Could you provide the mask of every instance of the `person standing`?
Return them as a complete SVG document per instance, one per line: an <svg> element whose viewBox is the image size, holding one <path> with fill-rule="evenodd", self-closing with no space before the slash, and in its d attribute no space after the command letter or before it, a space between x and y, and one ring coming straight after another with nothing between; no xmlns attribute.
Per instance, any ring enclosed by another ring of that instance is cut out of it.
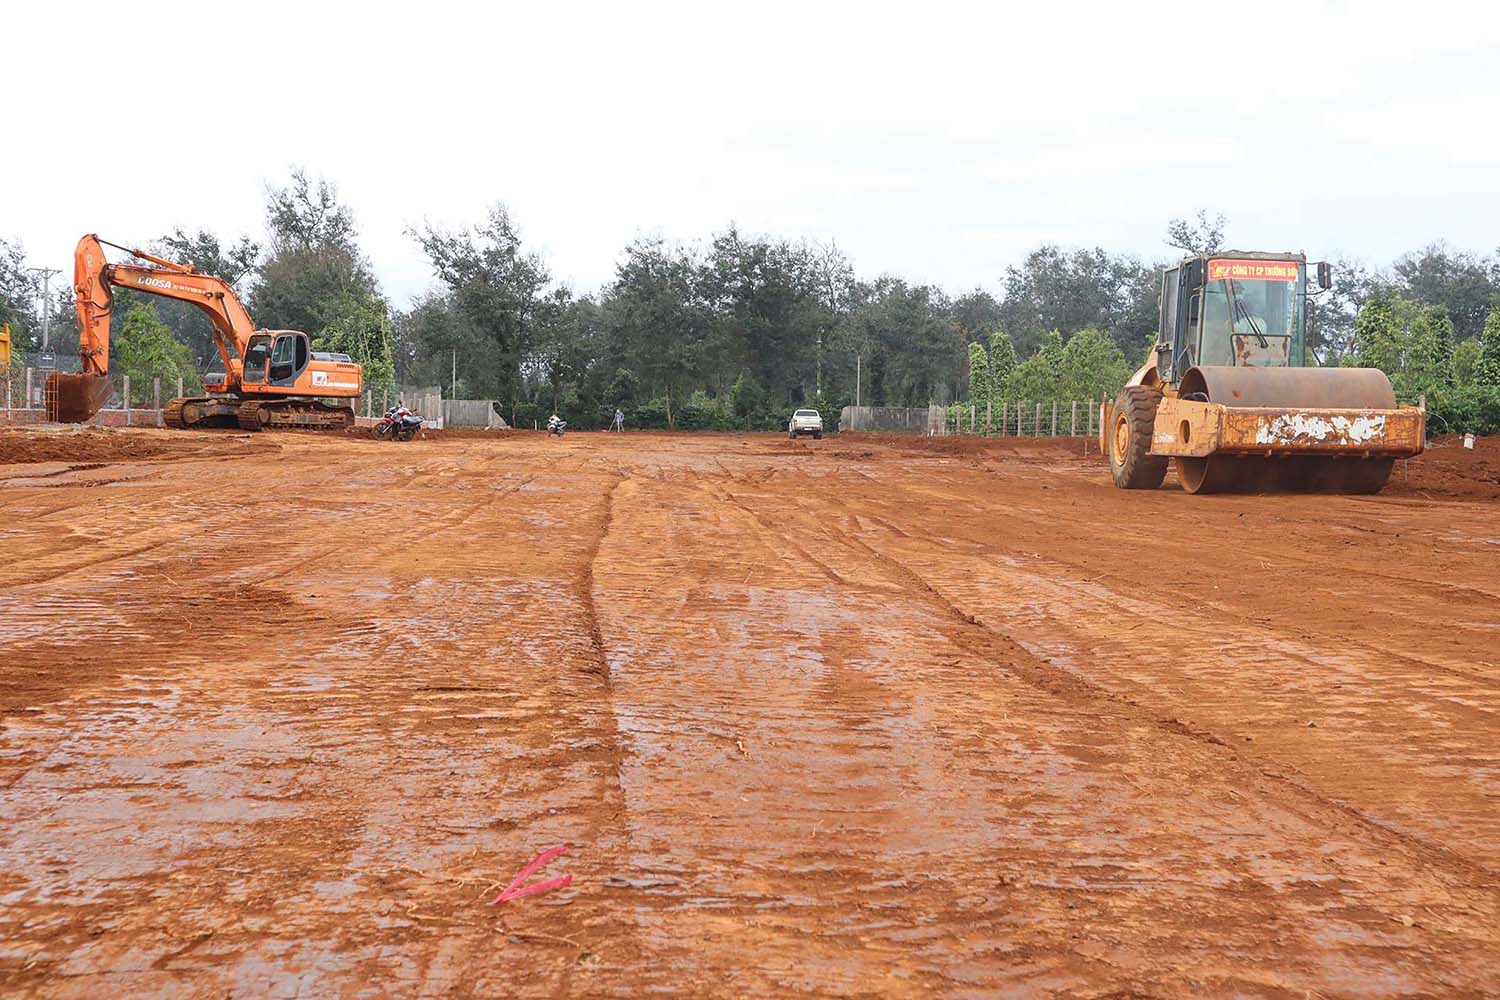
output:
<svg viewBox="0 0 1500 1000"><path fill-rule="evenodd" d="M624 416L622 409L617 408L614 415L614 419L612 429L618 432L623 432Z"/></svg>

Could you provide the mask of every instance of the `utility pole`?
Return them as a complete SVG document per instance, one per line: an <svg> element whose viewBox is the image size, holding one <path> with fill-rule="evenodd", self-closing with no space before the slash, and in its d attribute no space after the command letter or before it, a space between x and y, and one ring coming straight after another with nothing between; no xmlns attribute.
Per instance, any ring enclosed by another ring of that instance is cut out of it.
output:
<svg viewBox="0 0 1500 1000"><path fill-rule="evenodd" d="M823 345L823 333L820 325L818 332L815 383L817 396L821 397L821 365Z"/></svg>
<svg viewBox="0 0 1500 1000"><path fill-rule="evenodd" d="M49 343L50 311L50 278L61 273L59 269L37 268L26 269L41 276L43 305L43 329L42 348L44 352L48 349Z"/></svg>

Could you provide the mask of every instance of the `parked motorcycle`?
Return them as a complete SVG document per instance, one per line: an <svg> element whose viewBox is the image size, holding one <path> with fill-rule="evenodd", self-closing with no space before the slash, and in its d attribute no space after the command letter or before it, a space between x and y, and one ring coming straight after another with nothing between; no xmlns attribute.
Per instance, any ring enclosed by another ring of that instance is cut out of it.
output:
<svg viewBox="0 0 1500 1000"><path fill-rule="evenodd" d="M378 423L371 428L371 436L377 439L388 439L402 441L408 441L413 438L422 425L423 419L402 404L389 408Z"/></svg>

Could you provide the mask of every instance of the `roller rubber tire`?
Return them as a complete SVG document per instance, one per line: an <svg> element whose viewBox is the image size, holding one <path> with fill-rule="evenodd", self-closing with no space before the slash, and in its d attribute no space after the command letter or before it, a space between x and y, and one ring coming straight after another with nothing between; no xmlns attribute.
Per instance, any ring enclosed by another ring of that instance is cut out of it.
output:
<svg viewBox="0 0 1500 1000"><path fill-rule="evenodd" d="M1151 455L1150 450L1156 412L1162 394L1157 388L1146 386L1130 386L1123 389L1116 399L1110 436L1110 464L1115 483L1121 489L1157 489L1164 480L1168 464L1167 457Z"/></svg>

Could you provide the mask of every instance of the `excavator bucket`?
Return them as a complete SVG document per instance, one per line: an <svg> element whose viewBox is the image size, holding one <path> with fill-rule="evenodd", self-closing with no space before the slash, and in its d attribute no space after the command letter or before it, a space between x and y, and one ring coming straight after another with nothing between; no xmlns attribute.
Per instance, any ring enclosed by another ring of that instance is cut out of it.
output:
<svg viewBox="0 0 1500 1000"><path fill-rule="evenodd" d="M1395 459L1411 457L1424 450L1426 412L1420 407L1398 406L1389 379L1379 369L1207 366L1190 369L1182 378L1176 398L1162 398L1155 415L1151 454L1175 457L1179 480L1186 492L1292 492L1375 493L1387 484Z"/></svg>
<svg viewBox="0 0 1500 1000"><path fill-rule="evenodd" d="M112 384L106 375L90 373L72 374L55 372L48 376L45 387L45 397L48 419L65 423L82 423L88 421L105 405L112 393Z"/></svg>

